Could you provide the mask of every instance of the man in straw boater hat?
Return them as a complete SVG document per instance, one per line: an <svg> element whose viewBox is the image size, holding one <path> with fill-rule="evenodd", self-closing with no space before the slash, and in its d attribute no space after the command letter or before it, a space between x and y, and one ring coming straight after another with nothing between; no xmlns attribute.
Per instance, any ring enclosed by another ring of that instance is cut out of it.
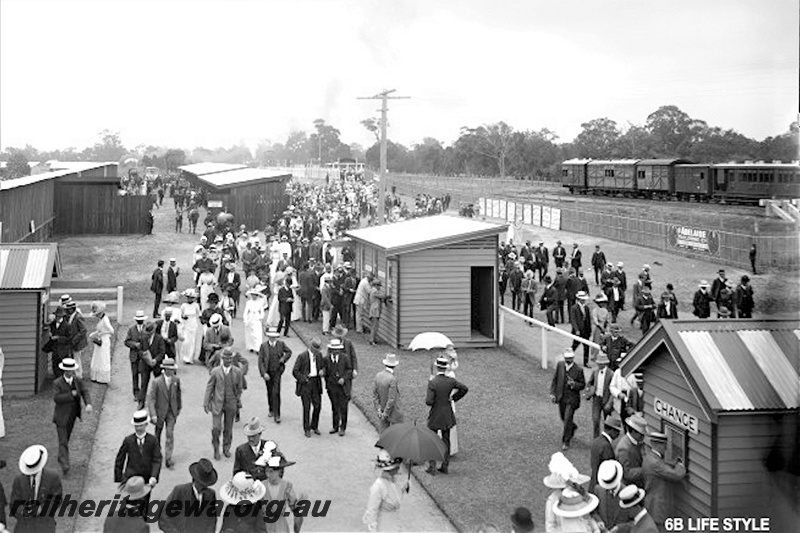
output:
<svg viewBox="0 0 800 533"><path fill-rule="evenodd" d="M140 371L140 366L144 363L142 359L142 355L145 349L145 344L148 336L144 328L144 323L147 318L143 310L137 310L134 317L135 324L128 329L126 340L124 342L125 346L129 348L129 356L133 386L132 390L134 399L138 402L140 394L142 377Z"/></svg>
<svg viewBox="0 0 800 533"><path fill-rule="evenodd" d="M324 367L324 360L321 350L321 340L315 337L311 342L308 349L299 354L295 362L292 373L296 381L296 393L301 399L303 414L303 430L306 438L310 438L312 430L316 435L320 434L318 427L321 407L322 383L322 378Z"/></svg>
<svg viewBox="0 0 800 533"><path fill-rule="evenodd" d="M61 497L63 493L61 480L57 474L44 468L48 459L47 449L43 445L36 444L27 448L20 456L19 465L20 473L14 478L9 502L11 514L17 521L14 531L21 532L56 532L56 522L54 516L44 509L46 503Z"/></svg>
<svg viewBox="0 0 800 533"><path fill-rule="evenodd" d="M636 413L626 418L627 432L619 438L615 448L615 458L623 466L624 472L623 481L627 484L643 485L642 462L643 458L642 455L643 441L644 437L647 433L647 422L640 413Z"/></svg>
<svg viewBox="0 0 800 533"><path fill-rule="evenodd" d="M179 502L181 512L176 514L162 511L158 523L161 530L166 533L214 533L216 528L216 514L217 500L215 491L211 488L217 481L218 475L210 460L203 458L189 466L189 472L191 476L191 482L174 486L164 503L164 509L169 508L171 502L175 501ZM197 512L191 510L196 508Z"/></svg>
<svg viewBox="0 0 800 533"><path fill-rule="evenodd" d="M147 407L151 421L155 426L155 437L160 444L162 431L166 426L165 449L165 464L167 468L172 468L174 464L172 457L174 445L174 428L182 407L182 392L180 378L176 375L178 366L172 357L165 357L161 363L162 374L150 383L147 395Z"/></svg>
<svg viewBox="0 0 800 533"><path fill-rule="evenodd" d="M585 291L579 291L576 295L576 302L569 311L570 318L570 322L572 326L572 334L587 340L591 339L592 325L590 310L587 305L588 295ZM583 363L584 367L589 367L590 346L583 343ZM574 339L572 346L573 352L581 343Z"/></svg>
<svg viewBox="0 0 800 533"><path fill-rule="evenodd" d="M597 507L596 514L605 530L610 530L616 526L630 521L631 518L626 511L620 508L619 503L619 492L624 485L622 484L623 468L618 461L611 459L603 462L598 469L597 478L597 483L594 485L593 492L598 498L599 502Z"/></svg>
<svg viewBox="0 0 800 533"><path fill-rule="evenodd" d="M220 434L222 434L222 447L225 457L231 457L230 449L232 441L232 427L239 407L244 384L242 371L233 364L233 351L229 346L222 350L222 365L216 367L211 370L207 384L203 404L205 412L212 414L212 444L214 451L214 460L220 460Z"/></svg>
<svg viewBox="0 0 800 533"><path fill-rule="evenodd" d="M626 486L619 491L619 505L622 509L627 511L633 524L629 531L632 533L657 533L660 532L652 517L648 512L643 503L646 495L645 491L634 484Z"/></svg>
<svg viewBox="0 0 800 533"><path fill-rule="evenodd" d="M76 419L81 418L81 401L83 401L87 414L93 413L89 392L82 380L74 375L77 368L76 360L69 358L65 358L59 364L59 368L63 371L63 375L55 379L53 383L53 396L55 404L53 416L53 421L56 425L59 444L58 461L65 476L67 476L70 468L69 451L69 442Z"/></svg>
<svg viewBox="0 0 800 533"><path fill-rule="evenodd" d="M645 505L659 529L663 531L666 518L677 515L674 503L674 492L679 488L678 484L686 475L686 470L679 457L674 465L666 462L665 457L667 446L667 435L660 432L654 432L649 434L646 440L649 449L643 458L642 469L644 485L646 492Z"/></svg>
<svg viewBox="0 0 800 533"><path fill-rule="evenodd" d="M231 508L230 512L226 507L220 532L250 532L265 531L265 525L264 506L258 504L264 497L267 491L263 482L255 479L245 472L237 472L219 491L219 496L225 506Z"/></svg>
<svg viewBox="0 0 800 533"><path fill-rule="evenodd" d="M428 382L426 398L426 405L430 406L427 425L429 429L440 434L447 447L443 463L437 471L444 474L448 473L450 454L450 430L457 424L453 408L454 403L463 398L468 392L468 387L455 379L446 375L450 362L447 357L438 357L435 362L437 374ZM426 472L431 475L436 475L436 461L430 461Z"/></svg>
<svg viewBox="0 0 800 533"><path fill-rule="evenodd" d="M393 424L403 422L404 418L401 405L400 396L397 379L395 375L396 368L399 364L399 360L395 354L387 354L382 362L385 368L376 374L373 389L373 403L377 416L381 423L381 428L385 430Z"/></svg>
<svg viewBox="0 0 800 533"><path fill-rule="evenodd" d="M258 365L260 374L266 383L269 412L268 416L273 418L276 423L281 423L281 379L285 369L285 364L291 357L292 351L283 341L279 340L280 334L278 330L270 328L266 334L267 339L259 348Z"/></svg>
<svg viewBox="0 0 800 533"><path fill-rule="evenodd" d="M696 317L704 319L710 317L710 302L712 301L712 297L708 290L709 285L706 280L702 280L699 285L698 289L695 293L693 299L693 313Z"/></svg>
<svg viewBox="0 0 800 533"><path fill-rule="evenodd" d="M593 429L593 438L597 438L600 434L601 421L607 417L613 410L613 397L610 392L610 385L612 381L613 373L608 367L610 362L606 353L600 353L596 360L597 367L592 370L590 377L587 383L586 399L591 402Z"/></svg>
<svg viewBox="0 0 800 533"><path fill-rule="evenodd" d="M337 433L341 436L345 435L348 417L348 404L349 400L347 384L352 375L351 359L344 354L344 345L341 339L334 337L327 346L328 351L324 361L324 374L328 396L331 404L332 414L332 430L328 433L333 434Z"/></svg>
<svg viewBox="0 0 800 533"><path fill-rule="evenodd" d="M104 523L103 533L148 533L150 529L149 524L144 520L147 516L147 506L152 486L146 483L145 479L140 476L133 476L119 486L118 491L118 498L123 502L121 508L116 512L109 513Z"/></svg>
<svg viewBox="0 0 800 533"><path fill-rule="evenodd" d="M563 423L562 442L562 450L568 449L577 427L573 420L574 413L580 406L580 391L585 388L585 377L582 369L574 363L574 354L571 349L563 353L563 360L558 362L551 384L550 395L551 401L559 405L559 414Z"/></svg>
<svg viewBox="0 0 800 533"><path fill-rule="evenodd" d="M552 513L560 518L560 527L559 531L593 531L598 529L595 520L589 516L598 504L598 498L593 494L577 490L572 485L562 489L558 502L553 505Z"/></svg>
<svg viewBox="0 0 800 533"><path fill-rule="evenodd" d="M590 459L591 475L590 490L594 487L597 482L597 473L600 465L603 461L615 458L614 444L622 429L622 421L617 413L613 413L607 417L603 423L603 432L593 440L590 449Z"/></svg>
<svg viewBox="0 0 800 533"><path fill-rule="evenodd" d="M159 442L153 435L147 432L147 427L150 422L147 410L138 410L133 415L131 423L134 427L134 433L129 435L124 438L116 457L114 469L114 483L123 483L133 476L142 476L152 488L157 484L162 464L162 455Z"/></svg>

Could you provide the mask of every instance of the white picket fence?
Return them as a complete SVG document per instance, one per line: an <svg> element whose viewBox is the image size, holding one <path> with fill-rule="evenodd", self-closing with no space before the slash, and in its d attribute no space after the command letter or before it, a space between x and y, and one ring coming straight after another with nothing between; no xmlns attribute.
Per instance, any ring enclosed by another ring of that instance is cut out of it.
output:
<svg viewBox="0 0 800 533"><path fill-rule="evenodd" d="M53 312L56 307L60 305L60 297L65 294L70 295L82 313L87 316L91 311L91 303L98 301L106 304L106 314L120 323L122 319L124 311L124 291L123 286L107 287L71 286L66 283L51 287L49 300L50 312Z"/></svg>

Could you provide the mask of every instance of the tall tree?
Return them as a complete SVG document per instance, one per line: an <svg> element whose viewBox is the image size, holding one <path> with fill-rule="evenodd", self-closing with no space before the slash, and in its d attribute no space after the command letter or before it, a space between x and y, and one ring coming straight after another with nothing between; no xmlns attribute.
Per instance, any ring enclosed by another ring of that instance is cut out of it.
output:
<svg viewBox="0 0 800 533"><path fill-rule="evenodd" d="M476 136L479 141L476 146L476 150L481 154L493 160L496 164L501 178L506 176L506 170L507 158L512 145L512 141L514 132L513 128L504 122L501 121L494 124L484 125L469 131Z"/></svg>
<svg viewBox="0 0 800 533"><path fill-rule="evenodd" d="M673 105L661 107L647 117L646 128L653 137L654 146L659 155L670 157L688 157L691 153L692 144L698 140L704 129L709 126L703 121L692 119L689 115Z"/></svg>
<svg viewBox="0 0 800 533"><path fill-rule="evenodd" d="M31 175L31 170L28 159L24 151L18 150L10 149L10 154L7 163L6 174L6 178L10 179Z"/></svg>
<svg viewBox="0 0 800 533"><path fill-rule="evenodd" d="M316 131L309 136L307 144L307 153L313 159L320 159L320 163L332 161L335 152L340 153L343 151L340 146L342 143L340 139L340 131L336 128L325 123L324 119L315 119L314 124Z"/></svg>
<svg viewBox="0 0 800 533"><path fill-rule="evenodd" d="M616 122L608 118L598 118L585 123L581 124L582 130L575 139L574 143L578 150L580 157L589 158L608 159L613 157L613 151L620 136L620 131Z"/></svg>
<svg viewBox="0 0 800 533"><path fill-rule="evenodd" d="M100 161L111 162L118 161L126 154L127 150L122 143L119 132L116 132L106 129L100 132L100 142L95 144L92 150L92 154L95 161Z"/></svg>

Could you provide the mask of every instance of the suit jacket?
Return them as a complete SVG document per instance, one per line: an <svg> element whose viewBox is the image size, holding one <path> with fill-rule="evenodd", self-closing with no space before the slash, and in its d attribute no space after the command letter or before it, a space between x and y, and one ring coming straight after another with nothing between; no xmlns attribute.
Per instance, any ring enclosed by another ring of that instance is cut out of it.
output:
<svg viewBox="0 0 800 533"><path fill-rule="evenodd" d="M87 406L92 403L90 397L87 387L78 377L73 377L72 385L68 384L63 376L53 380L53 390L55 406L53 417L53 422L58 425L65 425L76 418L81 418L81 398ZM72 396L72 389L78 392L77 396Z"/></svg>
<svg viewBox="0 0 800 533"><path fill-rule="evenodd" d="M602 404L606 412L610 412L613 407L613 398L610 392L610 386L614 371L608 366L606 366L602 389L603 390L602 399ZM586 396L587 400L593 398L596 391L598 378L600 369L598 366L593 369L587 384L587 389Z"/></svg>
<svg viewBox="0 0 800 533"><path fill-rule="evenodd" d="M151 337L145 337L145 340L143 344L144 349L149 351L154 361L154 365L151 369L156 376L161 375L161 363L166 355L166 344L164 340L157 331Z"/></svg>
<svg viewBox="0 0 800 533"><path fill-rule="evenodd" d="M180 380L177 375L172 376L169 388L166 383L166 376L163 374L150 382L147 394L147 407L151 418L157 418L162 423L170 409L177 418L182 408L182 392Z"/></svg>
<svg viewBox="0 0 800 533"><path fill-rule="evenodd" d="M400 396L397 379L393 373L385 369L376 374L373 390L373 403L376 411L383 412L385 419L391 424L399 423L403 421L403 415L401 407Z"/></svg>
<svg viewBox="0 0 800 533"><path fill-rule="evenodd" d="M350 339L342 338L344 349L344 353L350 358L351 366L353 371L358 372L358 361L355 348L353 343Z"/></svg>
<svg viewBox="0 0 800 533"><path fill-rule="evenodd" d="M134 433L125 437L116 457L114 471L114 479L115 483L121 483L134 476L143 476L146 483L152 477L158 479L160 473L162 461L162 455L159 442L152 434L146 432L142 451L139 450L136 433Z"/></svg>
<svg viewBox="0 0 800 533"><path fill-rule="evenodd" d="M553 281L553 284L556 290L557 296L557 301L562 301L566 300L567 296L567 281L565 277L561 274L557 274Z"/></svg>
<svg viewBox="0 0 800 533"><path fill-rule="evenodd" d="M582 311L579 303L575 303L570 310L570 321L573 329L573 333L584 338L589 338L591 335L591 315L589 307L585 305Z"/></svg>
<svg viewBox="0 0 800 533"><path fill-rule="evenodd" d="M603 461L615 459L614 449L611 441L604 432L593 440L590 449L590 458L591 476L590 487L594 487L597 483L597 475L600 465Z"/></svg>
<svg viewBox="0 0 800 533"><path fill-rule="evenodd" d="M547 267L549 260L549 252L547 248L542 246L543 247L538 247L534 249L534 255L538 264L543 267Z"/></svg>
<svg viewBox="0 0 800 533"><path fill-rule="evenodd" d="M29 475L18 474L13 481L9 506L13 516L18 520L14 532L56 532L56 522L54 517L39 515L25 518L25 506L15 503L36 500L43 503L47 500L51 500L62 496L63 492L60 476L44 468L41 473L36 495L32 494ZM43 505L40 505L37 510L40 515L43 509Z"/></svg>
<svg viewBox="0 0 800 533"><path fill-rule="evenodd" d="M279 312L282 314L288 314L292 312L294 296L292 289L284 286L279 289L277 297L279 302Z"/></svg>
<svg viewBox="0 0 800 533"><path fill-rule="evenodd" d="M215 491L209 487L201 490L202 503L198 502L191 483L175 485L165 501L164 508L165 510L171 501L177 501L182 502L181 509L184 511L176 516L170 516L172 513L162 512L158 522L159 528L166 533L214 533L216 526L216 514L206 510L211 506L215 506L217 501ZM199 510L195 513L191 512L192 507Z"/></svg>
<svg viewBox="0 0 800 533"><path fill-rule="evenodd" d="M330 391L332 388L341 387L346 396L350 396L350 389L348 384L352 379L352 363L349 357L341 351L335 364L333 359L329 353L324 359L326 388ZM338 380L343 379L345 384L339 385Z"/></svg>
<svg viewBox="0 0 800 533"><path fill-rule="evenodd" d="M220 325L218 331L213 327L209 327L206 332L203 339L203 348L206 354L211 354L216 350L223 346L221 339L225 333L226 335L232 339L232 337L229 326L224 325Z"/></svg>
<svg viewBox="0 0 800 533"><path fill-rule="evenodd" d="M177 288L177 277L179 276L179 272L177 272L170 266L167 270L167 279L166 292L169 293L175 291Z"/></svg>
<svg viewBox="0 0 800 533"><path fill-rule="evenodd" d="M615 526L629 522L632 518L628 509L622 509L619 504L618 492L614 492L603 488L596 484L593 491L599 500L596 512L605 524L607 530L611 530Z"/></svg>
<svg viewBox="0 0 800 533"><path fill-rule="evenodd" d="M259 454L255 454L247 441L236 448L234 455L233 474L243 471L248 473L255 479L262 480L266 479L265 468L261 466L255 465L255 461L260 457L263 452L264 444L268 441L261 439L257 447Z"/></svg>
<svg viewBox="0 0 800 533"><path fill-rule="evenodd" d="M631 387L627 395L626 410L629 415L638 412L644 412L644 398L643 396L644 392L639 390L637 387Z"/></svg>
<svg viewBox="0 0 800 533"><path fill-rule="evenodd" d="M626 292L627 288L627 276L625 272L621 270L615 270L612 274L612 278L619 279L620 283L619 288L622 293ZM624 301L624 296L623 299Z"/></svg>
<svg viewBox="0 0 800 533"><path fill-rule="evenodd" d="M566 284L567 298L573 300L575 299L577 294L581 289L581 282L579 278L575 275L571 275L566 279Z"/></svg>
<svg viewBox="0 0 800 533"><path fill-rule="evenodd" d="M224 371L222 366L218 366L211 370L205 393L203 405L214 415L219 415L225 405L225 386L224 382L225 378ZM233 380L234 395L236 400L235 405L241 397L243 389L243 376L240 369L231 364L230 370Z"/></svg>
<svg viewBox="0 0 800 533"><path fill-rule="evenodd" d="M466 395L468 391L468 387L458 381L454 378L441 374L437 374L428 383L426 399L426 405L431 407L428 418L428 427L432 430L446 430L451 428L456 425L456 421L451 402L457 402ZM455 390L455 394L451 394Z"/></svg>
<svg viewBox="0 0 800 533"><path fill-rule="evenodd" d="M292 352L282 340L277 340L274 346L270 345L269 341L264 342L259 349L258 363L260 375L264 377L268 372L271 376L276 375L282 375L285 370L285 363L291 358Z"/></svg>
<svg viewBox="0 0 800 533"><path fill-rule="evenodd" d="M302 386L308 383L310 368L311 354L313 353L315 360L315 364L317 371L317 377L321 377L325 367L324 359L320 351L311 351L307 350L300 353L296 359L292 373L295 379L300 386Z"/></svg>
<svg viewBox="0 0 800 533"><path fill-rule="evenodd" d="M693 299L693 314L699 318L708 318L710 315L710 302L712 298L709 293L699 290L695 292Z"/></svg>
<svg viewBox="0 0 800 533"><path fill-rule="evenodd" d="M615 449L615 455L616 459L623 467L623 481L627 484L635 484L640 487L644 486L643 482L642 467L642 444L633 444L627 434L622 434L620 437Z"/></svg>
<svg viewBox="0 0 800 533"><path fill-rule="evenodd" d="M157 294L162 294L164 287L164 274L162 268L156 268L153 272L151 278L151 286L150 290Z"/></svg>
<svg viewBox="0 0 800 533"><path fill-rule="evenodd" d="M631 533L660 533L654 521L652 516L648 512L641 518L639 522L633 524L630 530Z"/></svg>
<svg viewBox="0 0 800 533"><path fill-rule="evenodd" d="M65 316L65 318L57 325L57 321L53 321L50 325L50 337L56 336L60 337L56 340L48 341L46 351L51 351L58 356L62 358L71 356L72 352L72 346L71 342L72 336L71 326Z"/></svg>
<svg viewBox="0 0 800 533"><path fill-rule="evenodd" d="M591 263L595 269L599 270L604 268L606 263L606 259L603 251L599 252L594 252L591 259Z"/></svg>
<svg viewBox="0 0 800 533"><path fill-rule="evenodd" d="M71 326L70 332L71 334L70 339L71 347L73 352L79 352L88 346L87 331L83 317L75 311L65 318Z"/></svg>
<svg viewBox="0 0 800 533"><path fill-rule="evenodd" d="M573 405L577 409L580 405L580 390L585 389L585 380L583 371L577 364L573 364L568 371L563 360L558 362L552 381L550 394L555 397L557 403L565 403Z"/></svg>
<svg viewBox="0 0 800 533"><path fill-rule="evenodd" d="M232 297L237 300L240 294L241 278L240 274L238 272L234 272L233 276L232 281L228 281L228 276L229 272L225 271L220 281L220 284L223 291L228 293Z"/></svg>
<svg viewBox="0 0 800 533"><path fill-rule="evenodd" d="M138 362L141 358L142 351L146 348L143 347L147 339L147 334L144 330L143 324L140 333L138 324L135 324L128 329L125 344L130 350L129 354L130 362L134 363ZM138 348L135 343L139 343Z"/></svg>
<svg viewBox="0 0 800 533"><path fill-rule="evenodd" d="M566 257L566 251L564 247L562 246L556 246L553 250L553 256L554 260L558 261L561 260L563 261Z"/></svg>
<svg viewBox="0 0 800 533"><path fill-rule="evenodd" d="M679 482L686 476L686 469L680 462L674 466L667 464L663 458L657 454L654 450L650 449L644 456L642 464L642 473L644 480L644 487L646 491L645 506L655 522L664 523L665 519L676 514L674 503L674 491L680 489Z"/></svg>
<svg viewBox="0 0 800 533"><path fill-rule="evenodd" d="M164 322L163 318L156 321L156 331L158 332L165 344L165 354L175 359L176 350L175 352L175 344L178 339L178 324L171 320L170 321L167 326L167 336L162 335L162 331Z"/></svg>
<svg viewBox="0 0 800 533"><path fill-rule="evenodd" d="M580 249L576 249L572 251L571 262L571 266L577 271L581 269L582 265L582 253Z"/></svg>

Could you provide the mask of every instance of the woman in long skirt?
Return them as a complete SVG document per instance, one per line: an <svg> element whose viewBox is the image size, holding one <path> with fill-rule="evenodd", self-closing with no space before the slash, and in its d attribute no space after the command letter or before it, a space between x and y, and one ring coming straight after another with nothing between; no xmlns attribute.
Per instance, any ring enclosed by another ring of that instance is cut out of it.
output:
<svg viewBox="0 0 800 533"><path fill-rule="evenodd" d="M103 302L95 302L91 305L94 316L99 319L94 330L89 336L93 346L93 353L90 365L90 372L91 380L98 383L108 384L110 382L111 370L111 337L114 331L109 319L105 312L106 306Z"/></svg>
<svg viewBox="0 0 800 533"><path fill-rule="evenodd" d="M183 341L180 348L180 356L184 363L191 364L199 359L201 344L202 346L202 332L199 319L201 312L199 305L196 302L196 292L192 289L187 289L183 294L188 300L180 306L183 326Z"/></svg>
<svg viewBox="0 0 800 533"><path fill-rule="evenodd" d="M210 272L205 272L200 275L199 281L200 295L200 300L202 311L210 307L208 300L208 296L214 291L216 284L216 278L214 274Z"/></svg>
<svg viewBox="0 0 800 533"><path fill-rule="evenodd" d="M253 289L249 289L246 294L248 298L245 304L243 315L244 330L245 338L245 348L251 352L258 352L263 341L263 319L264 315L263 302L260 293Z"/></svg>
<svg viewBox="0 0 800 533"><path fill-rule="evenodd" d="M297 275L294 268L290 267L286 269L292 279L291 287L293 294L293 303L291 319L294 322L302 320L302 300L299 296L298 292L300 287L299 286Z"/></svg>
<svg viewBox="0 0 800 533"><path fill-rule="evenodd" d="M397 512L401 505L404 494L407 490L408 483L399 484L396 479L401 463L401 458L392 458L386 450L380 450L375 466L383 471L371 486L366 510L362 519L369 532L388 531L401 531Z"/></svg>
<svg viewBox="0 0 800 533"><path fill-rule="evenodd" d="M601 292L594 298L597 307L592 310L591 315L593 326L592 341L599 345L608 328L609 312L607 308L608 297ZM590 351L591 360L595 361L597 357L599 350L592 347Z"/></svg>
<svg viewBox="0 0 800 533"><path fill-rule="evenodd" d="M279 308L279 304L277 295L280 288L284 285L285 273L278 270L272 278L272 296L266 321L266 325L273 328L277 326L280 320Z"/></svg>

